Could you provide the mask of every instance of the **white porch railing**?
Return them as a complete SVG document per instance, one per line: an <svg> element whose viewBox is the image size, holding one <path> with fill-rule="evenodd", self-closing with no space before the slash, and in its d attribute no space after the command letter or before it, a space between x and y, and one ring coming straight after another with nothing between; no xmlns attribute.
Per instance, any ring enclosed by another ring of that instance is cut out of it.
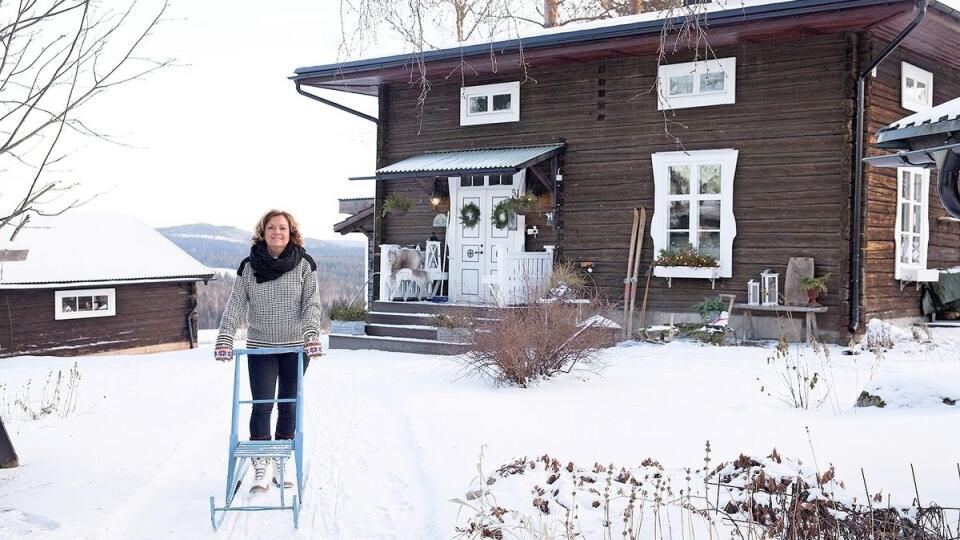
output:
<svg viewBox="0 0 960 540"><path fill-rule="evenodd" d="M528 303L533 301L546 291L552 273L554 253L552 246L548 246L544 252L509 252L500 254L497 264L497 274L493 276L491 282L498 305L514 305Z"/></svg>

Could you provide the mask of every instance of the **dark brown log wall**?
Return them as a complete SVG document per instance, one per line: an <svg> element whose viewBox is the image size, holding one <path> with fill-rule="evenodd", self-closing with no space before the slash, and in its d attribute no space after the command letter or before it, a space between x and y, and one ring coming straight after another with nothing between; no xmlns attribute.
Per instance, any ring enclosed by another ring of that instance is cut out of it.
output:
<svg viewBox="0 0 960 540"><path fill-rule="evenodd" d="M782 43L757 43L716 49L717 58L737 56L736 104L658 112L653 90L657 67L653 56L540 68L533 64L521 89L521 121L517 123L459 127L459 75L446 82L438 73L422 110L417 105L419 86L391 86L382 97L382 135L378 151L379 166L420 152L444 149L539 144L565 139L567 146L564 169L565 199L560 257L577 263L588 259L596 265L593 276L611 298L621 297L633 207L646 206L648 213L647 234L654 201L651 153L681 149L672 139L677 136L685 150L731 148L740 150L734 186L734 203L738 233L734 245L734 278L720 281L713 292L707 280L675 279L669 290L664 279L652 279L649 304L652 310L690 312L694 304L719 292L733 292L745 301L746 282L768 267L784 274L789 257L814 256L818 274L832 273L823 303L832 309L820 319L821 330L837 332L846 326L847 315L850 183L855 39L849 35L829 35ZM404 218L386 217L381 230L381 241L402 244L420 242L430 234L427 208L422 204ZM396 190L426 201L409 183L379 182L378 199ZM511 79L474 76L468 68L465 85L488 84ZM645 238L641 265L644 272L653 258L650 236ZM693 60L691 52L668 58L668 64ZM553 239L542 235L538 245Z"/></svg>
<svg viewBox="0 0 960 540"><path fill-rule="evenodd" d="M54 318L55 291L69 289L0 290L0 356L12 356L25 354L61 356L70 356L175 343L187 344L190 339L186 317L191 308L196 305L196 283L175 282L108 286L116 289L116 316L60 320ZM193 343L196 343L196 325L194 325Z"/></svg>
<svg viewBox="0 0 960 540"><path fill-rule="evenodd" d="M900 290L900 282L895 279L895 227L897 196L896 169L871 167L867 165L865 169L865 268L863 307L864 321L875 318L921 317L920 304L921 293L912 283ZM869 155L882 155L888 152L874 148L877 131L913 112L901 108L901 62L905 61L933 73L933 104L937 105L960 96L960 73L937 61L930 55L931 51L919 41L907 41L880 65L876 77L868 79L866 117L869 137ZM937 191L937 171L932 169L930 178L928 268L946 268L960 265L960 223L948 219L948 215L940 203ZM872 49L878 52L886 45L887 41L875 37L871 42ZM927 27L922 25L914 32L923 33Z"/></svg>

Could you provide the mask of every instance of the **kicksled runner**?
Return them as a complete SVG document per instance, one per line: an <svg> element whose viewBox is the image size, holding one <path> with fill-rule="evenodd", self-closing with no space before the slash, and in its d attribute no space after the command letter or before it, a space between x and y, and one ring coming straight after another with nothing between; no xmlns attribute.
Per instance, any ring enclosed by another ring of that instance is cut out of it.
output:
<svg viewBox="0 0 960 540"><path fill-rule="evenodd" d="M214 495L210 497L210 518L213 529L217 530L228 512L249 511L292 510L295 529L299 527L299 513L302 502L303 478L303 438L302 429L303 395L302 387L304 351L302 347L284 347L280 348L250 349L239 349L234 351L235 364L233 393L232 424L228 451L225 505L217 508ZM298 353L297 397L293 399L249 400L240 400L239 390L240 382L240 358L247 355L248 361L256 361L255 355L293 353ZM294 440L238 441L239 406L261 403L289 403L296 402L296 424ZM280 476L279 480L280 498L280 506L234 506L234 501L246 473L250 466L252 458L270 458L279 460ZM289 506L283 477L284 463L292 457L295 463L297 493L291 496Z"/></svg>

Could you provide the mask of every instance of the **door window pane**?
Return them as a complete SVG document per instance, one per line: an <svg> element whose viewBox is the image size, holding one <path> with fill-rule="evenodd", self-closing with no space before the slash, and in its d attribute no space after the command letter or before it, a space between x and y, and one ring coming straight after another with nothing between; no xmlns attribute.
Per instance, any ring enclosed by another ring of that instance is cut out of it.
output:
<svg viewBox="0 0 960 540"><path fill-rule="evenodd" d="M919 234L921 226L921 222L920 215L921 217L920 209L920 205L911 205L913 210L911 217L911 232Z"/></svg>
<svg viewBox="0 0 960 540"><path fill-rule="evenodd" d="M501 179L502 178L498 175L493 175L489 176L489 185L492 186L496 186L500 185Z"/></svg>
<svg viewBox="0 0 960 540"><path fill-rule="evenodd" d="M699 201L699 229L720 229L720 201Z"/></svg>
<svg viewBox="0 0 960 540"><path fill-rule="evenodd" d="M62 299L61 312L72 312L77 311L77 301L76 297L64 297Z"/></svg>
<svg viewBox="0 0 960 540"><path fill-rule="evenodd" d="M505 111L511 109L512 94L499 94L493 96L493 111Z"/></svg>
<svg viewBox="0 0 960 540"><path fill-rule="evenodd" d="M912 237L911 242L911 262L916 264L920 264L920 238L918 235Z"/></svg>
<svg viewBox="0 0 960 540"><path fill-rule="evenodd" d="M487 112L488 110L488 96L475 96L469 98L469 113L473 114Z"/></svg>
<svg viewBox="0 0 960 540"><path fill-rule="evenodd" d="M910 238L910 234L901 234L901 238L900 261L903 263L909 263Z"/></svg>
<svg viewBox="0 0 960 540"><path fill-rule="evenodd" d="M673 96L680 95L691 94L693 91L693 75L689 74L688 75L674 76L670 77L669 82L669 95Z"/></svg>
<svg viewBox="0 0 960 540"><path fill-rule="evenodd" d="M724 89L724 83L725 81L724 72L716 72L704 73L700 75L700 92L722 92Z"/></svg>
<svg viewBox="0 0 960 540"><path fill-rule="evenodd" d="M705 164L699 166L700 180L700 194L719 194L721 182L720 175L720 164Z"/></svg>
<svg viewBox="0 0 960 540"><path fill-rule="evenodd" d="M901 231L910 231L910 220L911 216L910 207L910 203L906 202L901 203Z"/></svg>
<svg viewBox="0 0 960 540"><path fill-rule="evenodd" d="M690 194L690 167L686 165L682 166L669 166L670 188L670 194Z"/></svg>
<svg viewBox="0 0 960 540"><path fill-rule="evenodd" d="M700 232L698 240L699 242L698 250L701 254L711 256L719 260L720 256L720 231L714 232Z"/></svg>
<svg viewBox="0 0 960 540"><path fill-rule="evenodd" d="M670 229L689 229L689 201L671 201L670 206Z"/></svg>
<svg viewBox="0 0 960 540"><path fill-rule="evenodd" d="M901 198L906 200L910 200L910 195L909 191L910 185L909 181L910 177L910 173L907 171L903 171L900 185L901 191Z"/></svg>
<svg viewBox="0 0 960 540"><path fill-rule="evenodd" d="M506 186L511 185L513 185L513 175L501 175L500 178L500 185Z"/></svg>
<svg viewBox="0 0 960 540"><path fill-rule="evenodd" d="M913 174L913 200L918 203L922 201L922 176L919 174Z"/></svg>

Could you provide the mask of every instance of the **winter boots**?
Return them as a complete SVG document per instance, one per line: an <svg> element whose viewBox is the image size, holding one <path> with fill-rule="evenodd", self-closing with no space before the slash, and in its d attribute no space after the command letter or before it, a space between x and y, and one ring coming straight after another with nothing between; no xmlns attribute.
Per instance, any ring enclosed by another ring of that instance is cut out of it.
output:
<svg viewBox="0 0 960 540"><path fill-rule="evenodd" d="M253 482L250 488L250 493L262 493L268 491L269 487L269 481L267 478L267 469L272 459L264 457L255 457L251 459L254 472Z"/></svg>
<svg viewBox="0 0 960 540"><path fill-rule="evenodd" d="M252 484L250 488L250 493L262 493L268 491L270 483L268 479L267 469L272 464L272 483L279 488L282 475L284 488L291 488L295 485L288 473L286 465L286 459L282 460L263 457L257 458L256 457L251 459L254 472L254 476Z"/></svg>
<svg viewBox="0 0 960 540"><path fill-rule="evenodd" d="M289 475L286 465L287 460L274 459L273 480L274 485L280 488L281 475L283 479L283 488L292 488L294 484L293 485L292 479Z"/></svg>

